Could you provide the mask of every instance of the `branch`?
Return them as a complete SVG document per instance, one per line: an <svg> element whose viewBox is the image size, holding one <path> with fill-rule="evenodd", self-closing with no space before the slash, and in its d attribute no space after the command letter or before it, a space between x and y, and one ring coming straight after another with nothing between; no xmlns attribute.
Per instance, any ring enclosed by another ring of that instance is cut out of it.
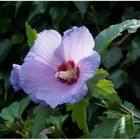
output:
<svg viewBox="0 0 140 140"><path fill-rule="evenodd" d="M120 45L129 37L130 33L127 33L122 39L117 42L112 43L112 45L110 46L114 47L118 47Z"/></svg>

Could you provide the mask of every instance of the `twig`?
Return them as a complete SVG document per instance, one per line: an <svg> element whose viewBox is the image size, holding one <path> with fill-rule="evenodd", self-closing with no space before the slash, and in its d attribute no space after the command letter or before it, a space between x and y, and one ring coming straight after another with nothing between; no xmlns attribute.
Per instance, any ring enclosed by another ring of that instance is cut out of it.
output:
<svg viewBox="0 0 140 140"><path fill-rule="evenodd" d="M64 138L67 139L67 138L62 129L60 129L60 131Z"/></svg>
<svg viewBox="0 0 140 140"><path fill-rule="evenodd" d="M123 105L121 105L123 111L127 112L131 114L135 117L140 120L140 116L135 112L127 108Z"/></svg>
<svg viewBox="0 0 140 140"><path fill-rule="evenodd" d="M105 108L107 107L103 105L98 103L95 103L95 104L104 108Z"/></svg>
<svg viewBox="0 0 140 140"><path fill-rule="evenodd" d="M135 124L140 124L140 121L134 121Z"/></svg>
<svg viewBox="0 0 140 140"><path fill-rule="evenodd" d="M120 45L129 37L130 33L127 33L120 41L112 43L112 45L110 46L114 47L118 47Z"/></svg>

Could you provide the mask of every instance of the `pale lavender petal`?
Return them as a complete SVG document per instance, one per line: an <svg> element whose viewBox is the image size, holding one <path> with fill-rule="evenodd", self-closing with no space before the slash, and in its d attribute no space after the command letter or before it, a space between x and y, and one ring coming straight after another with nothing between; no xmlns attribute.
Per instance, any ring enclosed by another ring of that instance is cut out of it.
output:
<svg viewBox="0 0 140 140"><path fill-rule="evenodd" d="M55 87L51 88L53 87L44 87L37 90L36 91L36 97L39 101L38 100L39 104L41 100L46 102L46 104L49 104L52 108L56 108L55 107L64 103L73 103L77 102L83 98L86 95L87 91L87 87L85 83L83 86L77 87L77 85L71 86L67 86L60 84L57 82L55 82L53 86Z"/></svg>
<svg viewBox="0 0 140 140"><path fill-rule="evenodd" d="M34 102L44 104L48 104L52 106L54 100L56 100L57 103L65 97L70 96L71 94L69 91L71 90L71 86L69 86L60 82L59 80L55 78L55 75L56 71L49 67L45 64L40 62L40 61L34 59L30 59L30 61L26 61L22 66L21 70L20 71L20 84L22 88L29 96ZM59 104L55 104L56 107ZM66 92L67 91L69 92Z"/></svg>
<svg viewBox="0 0 140 140"><path fill-rule="evenodd" d="M60 46L61 42L61 36L57 31L53 30L45 30L41 32L37 35L37 38L34 43L33 47L31 48L29 52L25 58L25 62L28 59L32 59L32 58L37 60L47 65L53 67L51 68L56 69L58 64L60 64L60 61L54 57L54 51Z"/></svg>
<svg viewBox="0 0 140 140"><path fill-rule="evenodd" d="M80 70L80 78L83 79L86 83L86 80L90 79L95 73L96 68L98 68L100 64L100 57L98 53L94 51L92 51L92 55L89 56L82 59L78 64L78 66Z"/></svg>
<svg viewBox="0 0 140 140"><path fill-rule="evenodd" d="M55 78L54 76L56 72L57 71L55 71L50 67L49 67L45 64L39 61L34 59L29 59L31 60L25 60L27 61L23 64L21 69L20 70L19 76L20 80L20 84L24 91L28 94L33 98L36 96L34 95L36 90L42 88L44 86L48 85L52 85L51 81L50 80Z"/></svg>
<svg viewBox="0 0 140 140"><path fill-rule="evenodd" d="M92 36L88 29L85 26L81 27L74 27L71 29L65 32L64 31L64 35L62 39L62 43L61 46L57 49L55 53L57 57L58 57L66 61L71 59L72 61L73 59L76 64L81 60L81 59L90 55L91 55L94 45L95 44Z"/></svg>
<svg viewBox="0 0 140 140"><path fill-rule="evenodd" d="M51 85L46 85L45 87L39 88L36 90L35 89L36 94L35 94L37 99L47 102L45 103L48 104L53 108L54 108L59 105L65 103L74 103L80 100L86 95L87 91L87 87L85 83L86 79L86 77L84 80L84 78L80 76L76 83L75 83L72 85L68 85L64 83L62 83L59 81L58 81L51 79L52 80L47 79L53 84ZM38 102L40 102L39 100Z"/></svg>
<svg viewBox="0 0 140 140"><path fill-rule="evenodd" d="M17 91L21 89L19 82L19 73L21 66L17 65L18 64L13 64L13 70L11 72L10 81L15 91Z"/></svg>
<svg viewBox="0 0 140 140"><path fill-rule="evenodd" d="M55 78L55 71L51 68L46 65L45 64L33 59L29 60L31 61L26 61L22 66L21 70L20 71L20 84L23 89L29 96L34 102L39 103L44 103L48 104L53 108L60 104L67 103L73 103L80 100L82 98L86 95L87 87L82 85L84 85L85 80L83 81L79 79L78 80L77 82L72 85L68 85L60 82L59 80Z"/></svg>
<svg viewBox="0 0 140 140"><path fill-rule="evenodd" d="M69 97L67 97L66 101L69 101L70 104L76 103L77 102L84 98L84 97L87 93L87 91L88 89L86 84L84 84L78 91L77 93Z"/></svg>

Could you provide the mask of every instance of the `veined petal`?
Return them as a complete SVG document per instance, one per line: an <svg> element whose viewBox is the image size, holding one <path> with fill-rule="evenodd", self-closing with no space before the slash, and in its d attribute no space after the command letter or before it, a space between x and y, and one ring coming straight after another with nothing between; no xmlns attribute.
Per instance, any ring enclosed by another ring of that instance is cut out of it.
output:
<svg viewBox="0 0 140 140"><path fill-rule="evenodd" d="M57 71L55 71L50 67L49 67L45 64L39 61L34 59L29 59L31 60L25 60L27 61L23 64L21 69L20 70L19 76L20 84L23 90L32 97L34 97L36 92L34 92L38 89L42 88L42 87L47 85L49 86L54 84L52 82L51 84L51 79L52 79L56 78L54 76L56 72Z"/></svg>
<svg viewBox="0 0 140 140"><path fill-rule="evenodd" d="M39 61L34 59L30 59L23 64L19 74L20 80L20 84L22 88L29 96L34 102L44 104L48 104L53 108L55 108L57 105L65 103L73 103L78 101L83 98L86 94L87 92L87 88L84 80L78 79L78 80L75 84L71 85L68 85L64 83L61 83L55 76L56 71L49 67L45 64Z"/></svg>
<svg viewBox="0 0 140 140"><path fill-rule="evenodd" d="M56 69L56 64L60 64L60 61L54 57L54 52L56 49L56 48L60 46L61 42L61 36L57 31L53 30L45 30L43 31L38 34L33 46L30 50L26 57L25 58L25 62L27 59L31 59L33 58L47 65L52 67L52 68Z"/></svg>
<svg viewBox="0 0 140 140"><path fill-rule="evenodd" d="M13 64L13 70L11 72L10 81L15 91L17 91L21 89L19 82L19 72L21 68L22 67L16 64Z"/></svg>
<svg viewBox="0 0 140 140"><path fill-rule="evenodd" d="M77 87L77 85L73 86L66 86L63 84L59 84L59 82L54 82L54 83L53 87L49 86L51 87L44 87L37 90L39 91L36 91L36 98L38 99L38 103L42 102L40 101L46 102L46 104L49 104L52 108L56 108L55 107L64 103L73 103L77 102L83 98L86 95L87 91L87 87L85 83L83 86Z"/></svg>
<svg viewBox="0 0 140 140"><path fill-rule="evenodd" d="M69 100L69 103L72 104L79 101L84 98L84 97L87 93L87 91L88 89L86 84L85 84L80 88L79 88L78 92L70 97L69 96L67 100Z"/></svg>
<svg viewBox="0 0 140 140"><path fill-rule="evenodd" d="M20 68L19 78L21 87L29 96L34 102L44 104L48 104L53 108L60 104L74 101L75 99L75 101L79 99L80 99L80 95L75 96L74 94L78 93L77 92L81 87L81 85L77 83L75 85L69 86L65 84L60 82L55 76L56 71L49 67L45 64L39 61L34 59L30 59L23 64L21 70ZM81 96L83 97L83 93Z"/></svg>
<svg viewBox="0 0 140 140"><path fill-rule="evenodd" d="M37 102L39 103L46 102L46 104L48 104L53 108L54 108L59 105L65 103L73 103L77 102L83 98L87 93L87 87L85 83L86 79L85 79L82 77L80 77L77 81L77 82L72 85L68 85L64 83L62 83L59 81L57 81L53 79L49 80L49 79L47 80L51 81L51 84L53 85L47 85L41 88L37 88L39 89L35 90L36 94L35 95L38 100ZM43 102L40 102L41 101Z"/></svg>
<svg viewBox="0 0 140 140"><path fill-rule="evenodd" d="M95 73L96 68L98 68L100 64L100 57L98 53L94 51L91 52L93 53L89 56L82 59L78 64L78 66L80 70L80 78L82 78L86 83L86 80L90 79Z"/></svg>
<svg viewBox="0 0 140 140"><path fill-rule="evenodd" d="M64 31L64 35L62 39L62 43L60 47L56 50L55 54L60 58L64 58L65 61L70 60L70 59L74 61L77 64L81 59L86 57L92 54L92 52L94 45L95 44L92 36L88 29L84 26L82 27L74 27L71 29L65 32Z"/></svg>

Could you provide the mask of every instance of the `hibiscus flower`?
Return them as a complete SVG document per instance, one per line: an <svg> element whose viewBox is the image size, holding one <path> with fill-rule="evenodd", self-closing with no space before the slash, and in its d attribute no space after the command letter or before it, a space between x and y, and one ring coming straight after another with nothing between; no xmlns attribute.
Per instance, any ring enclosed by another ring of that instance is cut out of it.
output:
<svg viewBox="0 0 140 140"><path fill-rule="evenodd" d="M13 69L11 73L11 77L10 80L12 85L15 90L23 89L26 94L36 103L47 104L54 108L59 105L65 103L73 103L77 102L83 98L86 94L88 89L87 88L86 81L94 76L96 68L100 65L100 57L98 53L93 50L94 46L94 40L91 34L88 29L84 26L80 27L74 27L64 33L63 38L56 30L44 30L38 34L33 46L30 50L26 57L25 56L24 63L20 66L13 63Z"/></svg>

